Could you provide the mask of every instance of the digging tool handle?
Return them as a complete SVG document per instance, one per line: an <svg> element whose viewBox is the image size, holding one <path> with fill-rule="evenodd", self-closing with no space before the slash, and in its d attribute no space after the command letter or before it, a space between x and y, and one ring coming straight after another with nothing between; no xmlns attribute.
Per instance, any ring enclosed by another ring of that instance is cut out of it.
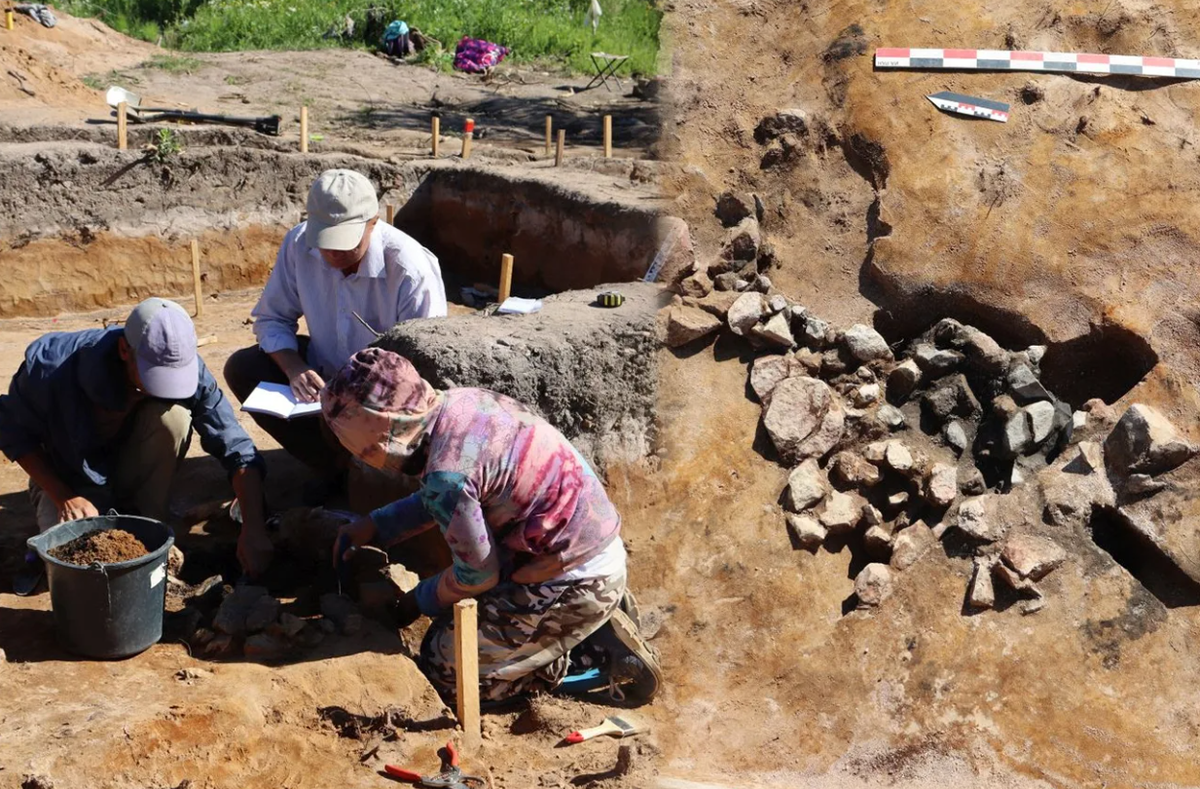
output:
<svg viewBox="0 0 1200 789"><path fill-rule="evenodd" d="M414 783L421 783L425 779L418 773L393 765L385 765L384 770L387 775L406 781Z"/></svg>

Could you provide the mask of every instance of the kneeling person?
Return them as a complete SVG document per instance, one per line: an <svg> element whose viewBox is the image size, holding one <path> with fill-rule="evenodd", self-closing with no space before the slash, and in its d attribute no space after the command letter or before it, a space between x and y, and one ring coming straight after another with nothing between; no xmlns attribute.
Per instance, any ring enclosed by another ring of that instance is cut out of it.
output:
<svg viewBox="0 0 1200 789"><path fill-rule="evenodd" d="M203 448L226 468L240 503L244 522L237 553L244 570L254 575L267 567L273 550L263 520L262 460L251 439L238 424L231 407L197 353L195 329L187 313L173 302L153 297L137 305L123 327L48 334L31 343L7 393L0 397L0 450L27 473L40 532L61 522L92 517L111 509L163 521L167 520L169 487L179 462L185 456L193 431L198 433Z"/></svg>
<svg viewBox="0 0 1200 789"><path fill-rule="evenodd" d="M567 675L571 650L605 627L612 665L632 666L644 700L656 693L661 676L654 654L638 635L636 622L621 609L626 593L626 555L620 535L620 518L594 472L560 432L520 403L491 391L473 388L433 389L402 356L375 347L359 352L322 391L321 402L327 422L346 448L365 463L386 472L420 476L420 491L341 529L353 544L398 542L437 524L453 554L453 566L422 582L400 604L434 618L421 647L421 667L444 699L456 694L452 604L468 597L478 598L481 699L496 702L521 693L554 690Z"/></svg>

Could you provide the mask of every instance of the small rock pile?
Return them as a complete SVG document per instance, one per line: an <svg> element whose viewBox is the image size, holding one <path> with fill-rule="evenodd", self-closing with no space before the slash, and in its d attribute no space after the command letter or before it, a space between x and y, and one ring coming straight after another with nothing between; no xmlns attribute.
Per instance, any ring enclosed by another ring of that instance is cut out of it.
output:
<svg viewBox="0 0 1200 789"><path fill-rule="evenodd" d="M858 605L876 606L890 595L895 573L909 569L950 530L977 556L967 601L975 609L995 606L994 578L1025 599L1022 610L1029 614L1043 605L1038 583L1067 559L1066 552L1029 519L1057 501L1062 512L1079 513L1104 504L1107 479L1103 454L1112 457L1117 475L1160 473L1197 453L1151 407L1134 404L1112 431L1102 451L1096 442L1080 443L1093 411L1111 421L1111 410L1097 399L1076 412L1039 382L1044 345L1010 352L977 328L946 318L896 352L875 329L861 324L840 330L770 288L721 290L696 273L681 285L683 293L665 313L665 341L675 347L724 330L744 339L761 352L751 366L748 384L762 405L762 422L782 462L791 468L784 496L786 526L795 547L814 551L830 540L859 540L871 560L855 581ZM1053 476L1063 476L1064 457L1089 469L1067 493L1041 495ZM723 197L717 210L724 219L750 222L749 205ZM1007 495L1031 477L1038 477L1037 500ZM736 249L732 234L725 250Z"/></svg>

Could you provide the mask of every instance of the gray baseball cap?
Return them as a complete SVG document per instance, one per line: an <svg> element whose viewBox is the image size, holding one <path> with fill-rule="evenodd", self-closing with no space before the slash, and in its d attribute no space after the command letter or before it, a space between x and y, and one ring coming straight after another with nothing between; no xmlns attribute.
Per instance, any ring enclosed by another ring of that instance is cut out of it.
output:
<svg viewBox="0 0 1200 789"><path fill-rule="evenodd" d="M354 170L334 169L323 172L311 187L307 201L306 245L310 248L333 250L348 250L356 248L362 238L366 224L379 214L379 205L374 187L366 177Z"/></svg>
<svg viewBox="0 0 1200 789"><path fill-rule="evenodd" d="M125 323L124 330L125 337L134 353L144 391L153 397L175 400L189 398L196 393L199 383L197 344L194 326L186 311L174 302L155 297L147 299L136 306Z"/></svg>

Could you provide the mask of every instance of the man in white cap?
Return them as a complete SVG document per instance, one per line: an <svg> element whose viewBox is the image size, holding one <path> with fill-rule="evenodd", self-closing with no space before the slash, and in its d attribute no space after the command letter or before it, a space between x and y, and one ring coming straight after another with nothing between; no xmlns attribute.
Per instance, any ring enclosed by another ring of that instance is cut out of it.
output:
<svg viewBox="0 0 1200 789"><path fill-rule="evenodd" d="M288 384L297 400L315 403L323 386L356 352L365 348L381 333L408 319L446 316L445 291L437 258L410 236L379 220L379 205L373 184L363 175L352 170L338 169L323 172L312 185L307 200L307 219L288 232L278 253L275 266L252 314L257 345L232 354L223 371L230 390L242 403L263 381ZM343 485L349 456L318 416L288 420L255 413L251 417L286 450L318 473L318 484L306 486L306 501L318 505ZM305 318L309 336L297 335L299 318Z"/></svg>
<svg viewBox="0 0 1200 789"><path fill-rule="evenodd" d="M172 301L152 297L137 305L122 327L47 334L30 345L6 395L0 396L0 450L28 474L38 528L43 531L60 522L93 517L110 509L164 521L169 517L168 497L171 481L195 431L204 449L225 467L241 505L243 524L237 553L244 570L253 576L265 569L273 552L264 524L262 472L264 464L252 440L239 425L232 408L198 354L194 326L186 311ZM29 572L35 586L40 568L33 563Z"/></svg>

